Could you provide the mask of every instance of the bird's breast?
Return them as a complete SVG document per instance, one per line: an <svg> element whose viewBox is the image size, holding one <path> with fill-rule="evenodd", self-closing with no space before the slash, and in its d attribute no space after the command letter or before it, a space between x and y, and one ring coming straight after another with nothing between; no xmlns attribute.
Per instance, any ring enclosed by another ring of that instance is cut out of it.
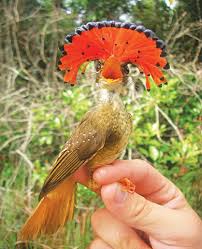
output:
<svg viewBox="0 0 202 249"><path fill-rule="evenodd" d="M104 117L105 126L108 122L108 128L106 132L106 138L105 143L103 148L97 152L95 156L89 161L87 165L91 168L95 169L96 168L103 165L108 164L112 162L119 157L119 156L125 148L128 142L129 138L132 128L132 122L130 114L125 111L126 110L119 110L121 109L109 112L108 112L104 115L105 119Z"/></svg>

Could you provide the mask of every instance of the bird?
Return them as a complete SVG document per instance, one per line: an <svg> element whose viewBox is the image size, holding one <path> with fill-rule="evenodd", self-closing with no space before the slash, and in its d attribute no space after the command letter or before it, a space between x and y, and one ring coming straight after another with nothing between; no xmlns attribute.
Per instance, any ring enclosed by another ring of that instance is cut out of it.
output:
<svg viewBox="0 0 202 249"><path fill-rule="evenodd" d="M101 187L96 184L93 180L93 173L97 168L111 163L118 158L126 147L132 130L132 116L126 110L120 96L123 89L129 73L128 65L135 65L146 78L145 87L149 91L151 86L150 77L160 87L167 82L162 70L170 68L166 58L166 47L164 42L156 36L154 32L146 28L142 25L128 22L108 21L101 21L99 22L90 22L76 29L74 33L66 36L65 43L62 49L63 54L60 60L59 69L65 72L63 81L73 86L77 84L79 70L83 64L94 61L97 74L97 104L85 114L73 132L56 159L42 187L39 197L39 203L31 215L22 227L18 235L18 241L25 245L28 241L33 240L42 234L53 234L69 220L73 218L75 202L75 192L77 183L75 179L74 175L81 167L85 167L88 177L88 181L87 186L98 193ZM119 181L128 192L133 193L135 188L134 184L129 181L131 180L126 178Z"/></svg>

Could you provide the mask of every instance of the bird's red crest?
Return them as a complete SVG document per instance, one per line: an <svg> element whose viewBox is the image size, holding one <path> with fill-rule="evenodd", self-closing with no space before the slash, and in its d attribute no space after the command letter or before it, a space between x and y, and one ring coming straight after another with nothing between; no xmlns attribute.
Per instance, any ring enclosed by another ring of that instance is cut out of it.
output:
<svg viewBox="0 0 202 249"><path fill-rule="evenodd" d="M134 64L138 67L140 71L144 73L146 78L146 88L150 90L150 84L149 77L151 76L156 84L160 86L161 84L167 82L162 72L162 69L168 69L169 65L165 57L165 43L157 37L151 30L147 29L141 25L130 23L124 23L112 21L104 21L102 22L91 22L76 29L75 34L66 36L66 41L70 42L64 45L64 51L65 55L60 59L61 63L59 66L60 69L65 71L64 81L74 85L76 81L77 74L80 67L84 62L89 61L98 60L116 62L121 64L128 63ZM115 63L118 71L111 73L114 78L121 76L118 64ZM103 72L103 76L110 75L109 68Z"/></svg>

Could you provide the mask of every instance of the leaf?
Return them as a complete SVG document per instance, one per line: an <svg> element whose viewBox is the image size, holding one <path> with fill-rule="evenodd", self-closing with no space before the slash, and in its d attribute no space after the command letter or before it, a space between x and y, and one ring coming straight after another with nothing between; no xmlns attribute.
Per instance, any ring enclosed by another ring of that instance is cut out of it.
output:
<svg viewBox="0 0 202 249"><path fill-rule="evenodd" d="M156 147L152 146L150 146L149 149L149 154L150 156L154 161L158 159L159 155L159 152Z"/></svg>

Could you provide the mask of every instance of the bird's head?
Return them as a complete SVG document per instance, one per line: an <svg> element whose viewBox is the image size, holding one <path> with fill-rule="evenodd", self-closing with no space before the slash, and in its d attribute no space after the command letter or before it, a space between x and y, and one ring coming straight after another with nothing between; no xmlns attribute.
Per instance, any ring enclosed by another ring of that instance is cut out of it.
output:
<svg viewBox="0 0 202 249"><path fill-rule="evenodd" d="M95 61L95 69L98 75L98 80L97 80L100 84L114 88L118 85L123 84L125 81L129 72L127 64L123 63L122 63L113 55L112 55L104 61L100 61L100 60Z"/></svg>
<svg viewBox="0 0 202 249"><path fill-rule="evenodd" d="M152 77L155 83L159 86L166 82L166 80L161 70L162 69L168 69L168 64L165 58L165 45L163 41L156 37L156 36L151 30L147 29L141 25L137 25L133 23L124 23L112 21L104 21L100 22L91 22L76 29L75 33L67 36L65 40L69 43L64 45L64 55L60 60L61 64L59 66L60 69L65 71L64 81L74 85L76 84L77 73L84 62L95 61L95 66L98 73L99 82L104 83L102 84L115 87L123 83L124 83L128 73L128 69L127 65L130 64L134 65L146 76L146 88L150 90L150 82L149 77Z"/></svg>

